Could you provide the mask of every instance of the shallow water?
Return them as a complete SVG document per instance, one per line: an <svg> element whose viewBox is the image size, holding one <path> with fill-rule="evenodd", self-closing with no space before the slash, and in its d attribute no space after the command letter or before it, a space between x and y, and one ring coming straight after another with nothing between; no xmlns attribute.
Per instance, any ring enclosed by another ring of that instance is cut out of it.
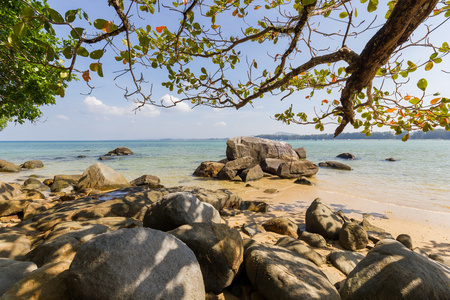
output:
<svg viewBox="0 0 450 300"><path fill-rule="evenodd" d="M289 141L293 147L306 147L307 159L316 163L329 160L339 161L352 166L353 171L341 171L322 168L313 180L317 188L330 192L386 203L435 211L450 211L450 180L448 175L450 170L450 141L438 140L412 140L405 143L395 140L320 140L316 141ZM90 141L50 142L0 142L0 158L18 164L35 159L42 160L46 166L41 169L29 170L14 174L0 173L0 181L11 181L34 174L43 177L51 177L57 174L80 174L91 164L100 162L125 175L128 180L132 180L142 175L147 174L158 176L165 186L184 185L198 185L211 188L225 188L233 185L233 183L195 178L191 174L201 162L210 160L215 161L225 158L226 141ZM115 158L111 160L99 161L100 156L120 146L125 146L134 151L134 155ZM335 156L344 152L350 152L356 156L358 160L341 160ZM392 156L398 160L391 162L384 160ZM77 158L81 155L86 158Z"/></svg>

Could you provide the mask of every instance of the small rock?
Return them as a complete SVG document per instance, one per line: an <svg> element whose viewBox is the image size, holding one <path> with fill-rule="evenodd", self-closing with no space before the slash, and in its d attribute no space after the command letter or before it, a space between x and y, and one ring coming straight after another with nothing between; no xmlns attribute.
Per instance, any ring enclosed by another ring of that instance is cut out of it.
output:
<svg viewBox="0 0 450 300"><path fill-rule="evenodd" d="M389 158L387 158L386 161L390 161L393 162L397 161L395 158L391 157Z"/></svg>
<svg viewBox="0 0 450 300"><path fill-rule="evenodd" d="M298 148L294 149L294 150L297 154L300 159L306 159L306 151L304 147L302 147Z"/></svg>
<svg viewBox="0 0 450 300"><path fill-rule="evenodd" d="M264 177L263 171L259 165L257 165L246 169L238 175L241 177L242 181L247 182L252 181L256 181Z"/></svg>
<svg viewBox="0 0 450 300"><path fill-rule="evenodd" d="M97 163L88 167L84 172L78 183L78 189L92 188L100 190L107 190L128 187L129 183L123 175L104 165L99 163Z"/></svg>
<svg viewBox="0 0 450 300"><path fill-rule="evenodd" d="M322 235L315 233L311 233L307 231L303 231L299 238L301 240L305 242L309 245L313 247L320 248L325 248L327 247L327 243L325 239Z"/></svg>
<svg viewBox="0 0 450 300"><path fill-rule="evenodd" d="M319 198L318 198L313 201L309 207L306 212L305 220L306 224L306 231L314 233L318 233L326 238L335 239L335 240L339 239L339 233L344 223L341 217L336 212L333 208L324 202Z"/></svg>
<svg viewBox="0 0 450 300"><path fill-rule="evenodd" d="M318 166L311 162L306 160L302 160L298 161L293 161L282 163L279 167L277 171L278 176L284 179L290 179L299 178L303 176L311 176L315 175L318 171Z"/></svg>
<svg viewBox="0 0 450 300"><path fill-rule="evenodd" d="M321 167L335 169L342 170L346 170L351 171L352 169L351 167L345 164L339 162L333 161L328 161L324 162L321 162L318 164L320 168Z"/></svg>
<svg viewBox="0 0 450 300"><path fill-rule="evenodd" d="M349 251L334 250L327 257L330 262L339 270L346 275L348 275L365 256L362 254L357 252Z"/></svg>
<svg viewBox="0 0 450 300"><path fill-rule="evenodd" d="M344 159L353 160L357 159L356 158L353 154L349 153L342 153L336 156L336 157Z"/></svg>
<svg viewBox="0 0 450 300"><path fill-rule="evenodd" d="M288 218L284 217L278 217L280 218L275 218L268 221L262 224L262 225L266 231L269 231L284 235L287 235L296 238L298 238L298 233L297 235L298 227L293 221Z"/></svg>
<svg viewBox="0 0 450 300"><path fill-rule="evenodd" d="M224 163L207 161L201 163L194 172L193 175L199 177L208 177L213 178L217 177L220 171L225 165Z"/></svg>
<svg viewBox="0 0 450 300"><path fill-rule="evenodd" d="M303 244L304 243L292 237L291 238L290 236L279 239L275 245L283 247L289 250L297 253L301 255L317 265L319 267L325 263L325 259L323 256L316 252L308 246Z"/></svg>
<svg viewBox="0 0 450 300"><path fill-rule="evenodd" d="M266 189L265 188L264 193L271 194L275 194L279 192L279 191L278 189L270 188L271 189Z"/></svg>
<svg viewBox="0 0 450 300"><path fill-rule="evenodd" d="M275 175L277 175L277 171L280 165L285 162L285 160L273 158L264 158L261 162L260 164L263 171L270 174Z"/></svg>
<svg viewBox="0 0 450 300"><path fill-rule="evenodd" d="M44 166L43 162L39 160L34 160L30 161L27 161L20 166L21 168L32 169L39 168L43 168Z"/></svg>
<svg viewBox="0 0 450 300"><path fill-rule="evenodd" d="M160 188L164 187L160 184L160 178L156 177L158 176L148 175L143 175L131 181L130 184L132 186L147 186L150 188Z"/></svg>
<svg viewBox="0 0 450 300"><path fill-rule="evenodd" d="M450 258L442 256L443 255L435 254L431 254L427 256L429 258L436 261L448 266L450 266Z"/></svg>
<svg viewBox="0 0 450 300"><path fill-rule="evenodd" d="M266 232L266 231L263 226L260 225L255 223L252 223L248 224L243 224L241 229L242 229L243 232L249 236L252 237L259 233L263 233Z"/></svg>
<svg viewBox="0 0 450 300"><path fill-rule="evenodd" d="M125 147L119 147L115 149L110 151L106 154L103 156L116 156L114 155L120 156L131 155L134 153L129 148Z"/></svg>
<svg viewBox="0 0 450 300"><path fill-rule="evenodd" d="M304 177L300 177L300 178L294 181L294 183L304 185L313 186L314 184L314 183Z"/></svg>
<svg viewBox="0 0 450 300"><path fill-rule="evenodd" d="M21 167L14 164L10 162L0 159L0 172L6 172L10 173L15 172L19 172L21 171Z"/></svg>
<svg viewBox="0 0 450 300"><path fill-rule="evenodd" d="M240 206L239 209L242 210L246 210L250 211L257 212L267 213L269 209L269 204L266 203L262 201L242 201Z"/></svg>
<svg viewBox="0 0 450 300"><path fill-rule="evenodd" d="M339 242L344 248L348 250L355 251L360 249L364 249L367 245L369 241L366 231L362 227L357 224L353 223L345 223L340 231L339 236Z"/></svg>
<svg viewBox="0 0 450 300"><path fill-rule="evenodd" d="M405 247L412 250L413 248L412 237L407 234L401 234L397 236L396 240L403 244Z"/></svg>

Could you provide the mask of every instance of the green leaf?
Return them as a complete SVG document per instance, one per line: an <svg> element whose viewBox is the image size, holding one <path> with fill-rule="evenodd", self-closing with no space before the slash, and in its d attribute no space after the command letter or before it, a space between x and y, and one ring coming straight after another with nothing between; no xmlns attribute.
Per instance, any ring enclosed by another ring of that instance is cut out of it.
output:
<svg viewBox="0 0 450 300"><path fill-rule="evenodd" d="M97 72L98 71L99 63L91 63L90 66L90 70L94 72Z"/></svg>
<svg viewBox="0 0 450 300"><path fill-rule="evenodd" d="M103 29L106 22L108 22L107 20L101 19L96 19L94 22L94 27L97 29L101 30Z"/></svg>
<svg viewBox="0 0 450 300"><path fill-rule="evenodd" d="M47 46L47 50L46 57L48 61L53 61L55 57L55 52L53 48L49 46L48 48Z"/></svg>
<svg viewBox="0 0 450 300"><path fill-rule="evenodd" d="M22 8L22 16L26 18L33 16L34 16L34 10L30 7L26 5L25 4Z"/></svg>
<svg viewBox="0 0 450 300"><path fill-rule="evenodd" d="M103 77L104 75L103 76L102 64L100 63L98 64L98 68L97 72L99 76L99 77Z"/></svg>
<svg viewBox="0 0 450 300"><path fill-rule="evenodd" d="M302 0L302 5L306 6L311 5L316 3L316 0Z"/></svg>
<svg viewBox="0 0 450 300"><path fill-rule="evenodd" d="M71 59L72 57L72 49L71 47L67 47L62 51L64 52L62 52L65 58L67 59Z"/></svg>
<svg viewBox="0 0 450 300"><path fill-rule="evenodd" d="M344 11L340 13L339 16L341 19L346 18L348 15L349 14L345 11Z"/></svg>
<svg viewBox="0 0 450 300"><path fill-rule="evenodd" d="M74 21L76 17L77 11L75 10L68 10L65 14L65 20L70 23Z"/></svg>
<svg viewBox="0 0 450 300"><path fill-rule="evenodd" d="M354 13L355 19L358 15L357 10L358 9L354 8Z"/></svg>
<svg viewBox="0 0 450 300"><path fill-rule="evenodd" d="M50 8L49 9L48 8L49 12L51 18L54 22L63 23L64 21L63 17L59 14L60 13L55 10Z"/></svg>
<svg viewBox="0 0 450 300"><path fill-rule="evenodd" d="M370 0L368 4L368 5L367 9L369 13L373 12L373 11L377 10L378 2L379 1L371 0Z"/></svg>
<svg viewBox="0 0 450 300"><path fill-rule="evenodd" d="M417 87L423 91L425 91L425 88L426 90L428 84L426 80L426 79L423 78L419 80L417 84Z"/></svg>
<svg viewBox="0 0 450 300"><path fill-rule="evenodd" d="M25 23L21 22L13 26L13 30L14 34L18 36L18 37L22 37L26 35L27 31L27 28Z"/></svg>
<svg viewBox="0 0 450 300"><path fill-rule="evenodd" d="M410 103L414 105L418 105L416 104L420 103L421 99L419 98L413 98L409 100Z"/></svg>
<svg viewBox="0 0 450 300"><path fill-rule="evenodd" d="M203 74L207 74L207 72L205 68L203 67L202 66L201 71Z"/></svg>
<svg viewBox="0 0 450 300"><path fill-rule="evenodd" d="M405 142L409 139L409 133L407 134L402 137L402 141Z"/></svg>
<svg viewBox="0 0 450 300"><path fill-rule="evenodd" d="M87 57L89 56L89 52L83 47L80 47L77 52L77 54L83 57Z"/></svg>
<svg viewBox="0 0 450 300"><path fill-rule="evenodd" d="M100 59L103 55L104 52L101 48L100 50L96 50L90 53L90 58L93 59Z"/></svg>
<svg viewBox="0 0 450 300"><path fill-rule="evenodd" d="M428 71L432 69L434 65L432 61L430 61L426 64L425 69L427 71Z"/></svg>
<svg viewBox="0 0 450 300"><path fill-rule="evenodd" d="M82 36L84 29L85 28L78 27L76 28L74 28L70 33L71 36L75 39L80 39L81 35Z"/></svg>
<svg viewBox="0 0 450 300"><path fill-rule="evenodd" d="M83 12L83 16L85 19L85 21L86 19L91 26L91 22L89 18L87 13L85 12Z"/></svg>

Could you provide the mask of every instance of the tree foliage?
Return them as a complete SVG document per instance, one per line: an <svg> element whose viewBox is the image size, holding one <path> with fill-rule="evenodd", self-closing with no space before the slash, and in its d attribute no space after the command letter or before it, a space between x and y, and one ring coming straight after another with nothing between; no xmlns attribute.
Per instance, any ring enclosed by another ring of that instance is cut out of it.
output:
<svg viewBox="0 0 450 300"><path fill-rule="evenodd" d="M64 88L67 84L64 75L67 71L63 66L59 64L58 41L46 22L37 17L33 9L19 0L2 1L0 20L0 130L5 127L8 121L22 123L26 120L34 121L41 116L40 106L55 103L55 95L64 96ZM29 2L39 12L49 11L49 6L36 1Z"/></svg>
<svg viewBox="0 0 450 300"><path fill-rule="evenodd" d="M281 100L291 96L299 100L274 116L284 123L315 124L320 131L328 121L337 124L336 137L349 123L369 136L374 127L390 126L397 134L407 131L419 130L428 131L440 126L450 131L449 119L450 99L428 90L427 73L444 60L450 51L449 43L433 44L433 32L450 18L450 1L438 0L400 0L381 3L377 0L226 0L205 1L199 0L179 0L169 3L152 0L111 0L107 2L114 14L91 21L81 8L59 13L52 9L42 9L27 0L22 0L34 12L33 16L52 33L54 27L68 27L71 33L64 42L64 47L54 47L55 56L63 54L66 59L65 67L69 80L76 71L89 85L95 72L102 78L106 51L113 51L122 76L130 76L133 86L123 87L125 97L144 105L164 106L168 104L152 98L151 85L144 78L150 72L166 72L168 78L160 83L178 95L171 105L175 105L181 101L189 101L194 106L203 105L221 108L232 107L237 109L253 104L266 95L276 96ZM308 115L301 109L302 101L317 101L317 109L314 115ZM77 60L79 56L91 59L88 70L76 70ZM30 32L30 23L25 14L19 23ZM340 96L333 100L323 99L322 92ZM155 24L159 14L167 16L162 22ZM415 71L423 73L425 77L416 79ZM417 49L421 49L421 57L415 55ZM411 89L412 78L416 81Z"/></svg>

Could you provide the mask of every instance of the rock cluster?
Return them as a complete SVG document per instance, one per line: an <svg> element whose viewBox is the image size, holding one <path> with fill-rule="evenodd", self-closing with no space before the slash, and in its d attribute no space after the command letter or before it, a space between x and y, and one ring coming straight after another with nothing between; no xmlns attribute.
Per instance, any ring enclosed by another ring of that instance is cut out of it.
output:
<svg viewBox="0 0 450 300"><path fill-rule="evenodd" d="M299 178L305 176L309 177L315 175L318 171L318 167L313 163L304 159L306 158L306 152L304 148L293 149L287 142L279 142L261 138L241 136L229 139L227 142L226 156L227 160L219 162L202 162L198 168L194 171L194 176L217 178L223 180L235 180L247 182L258 180L266 176L276 175L282 178Z"/></svg>
<svg viewBox="0 0 450 300"><path fill-rule="evenodd" d="M151 184L124 187L104 193L99 192L102 186L78 188L78 184L87 180L84 176L55 176L52 185L63 180L75 188L69 193L56 192L51 198L31 199L25 187L0 182L0 216L8 220L7 227L0 227L0 300L11 299L223 299L228 297L232 299L447 299L450 292L450 267L443 264L448 261L440 256L431 256L435 261L414 251L411 238L407 235L401 235L395 240L382 229L371 225L366 217L362 222L351 220L321 199L314 200L306 212L305 228L286 217L270 219L262 224L253 223L231 228L226 216L240 213L265 214L269 212L269 206L261 201L242 201L238 195L228 190L210 190L194 187L151 188ZM109 182L91 178L90 182L98 182L109 186ZM26 186L43 184L30 180ZM102 167L92 174L102 174ZM263 235L268 242L259 243Z"/></svg>

